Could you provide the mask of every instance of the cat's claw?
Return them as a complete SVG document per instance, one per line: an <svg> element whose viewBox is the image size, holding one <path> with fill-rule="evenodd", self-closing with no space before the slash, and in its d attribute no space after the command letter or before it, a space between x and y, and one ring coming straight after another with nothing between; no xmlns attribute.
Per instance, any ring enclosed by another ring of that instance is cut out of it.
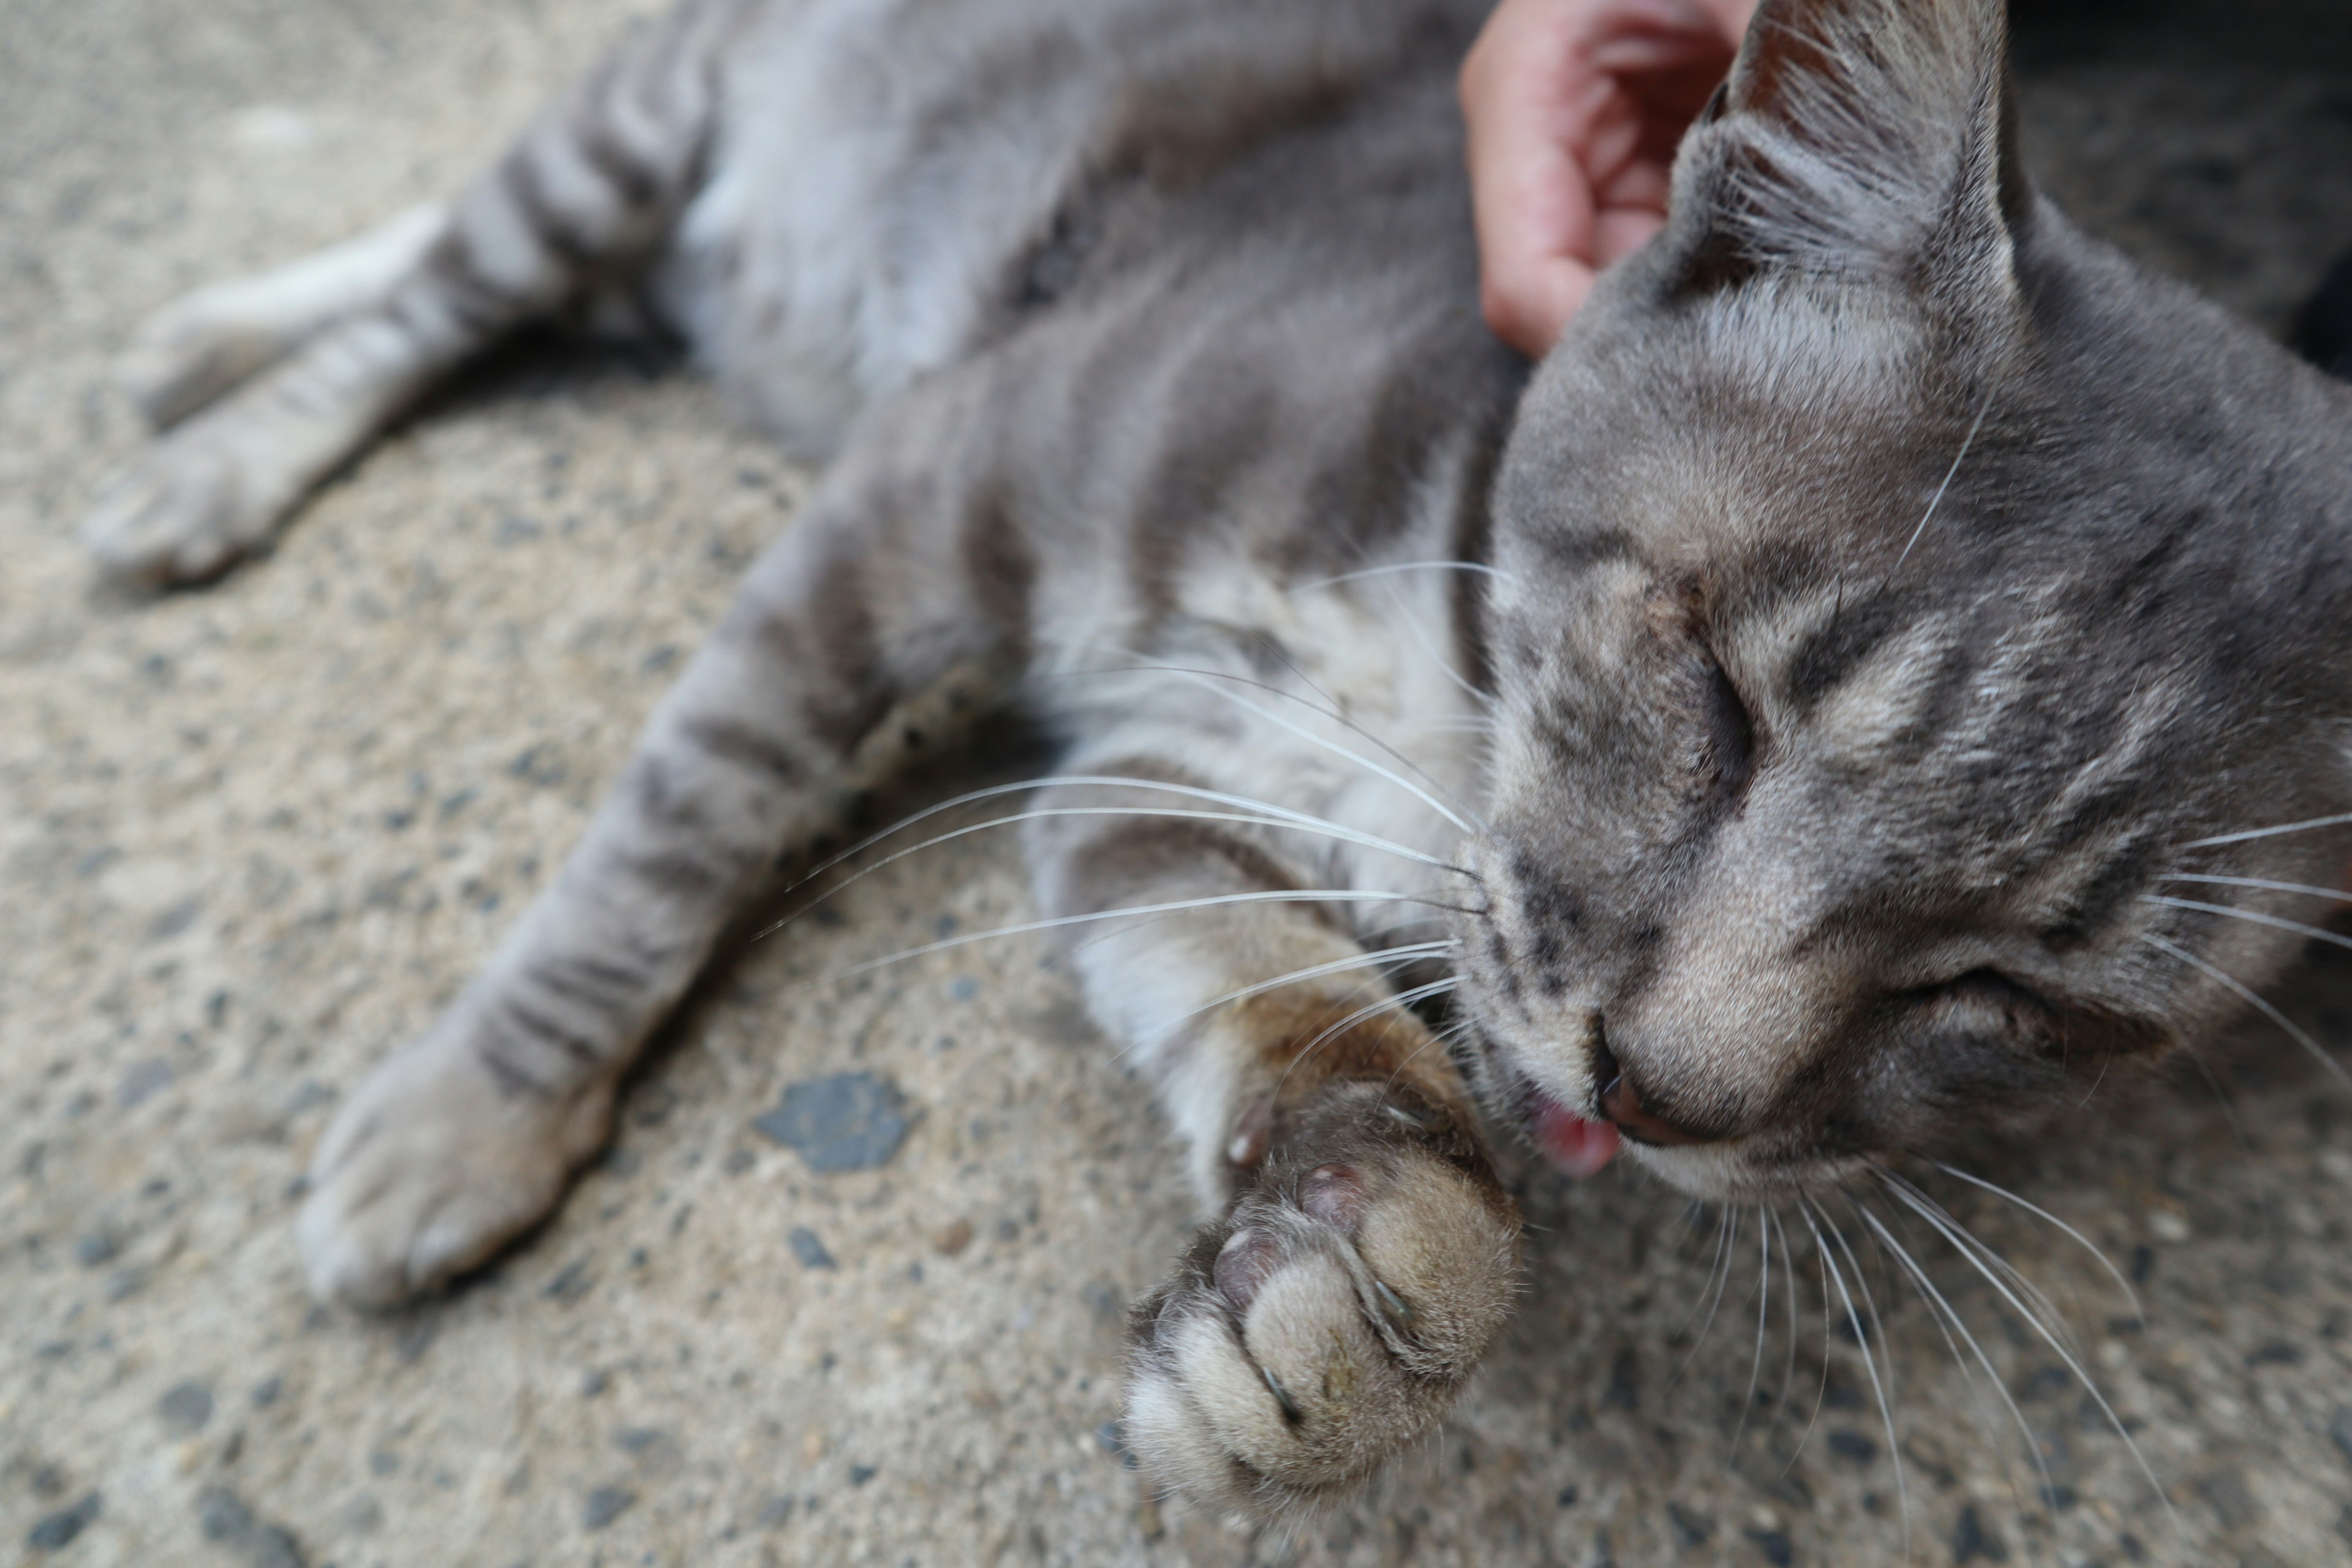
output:
<svg viewBox="0 0 2352 1568"><path fill-rule="evenodd" d="M1171 1277L1134 1309L1125 1437L1151 1479L1204 1504L1261 1519L1312 1508L1337 1497L1425 1435L1442 1418L1509 1315L1517 1278L1517 1215L1445 1113L1411 1108L1438 1124L1434 1137L1386 1112L1395 1095L1375 1085L1344 1084L1327 1089L1307 1136L1275 1153L1253 1187L1198 1236Z"/></svg>
<svg viewBox="0 0 2352 1568"><path fill-rule="evenodd" d="M604 1145L609 1131L614 1095L604 1080L572 1096L550 1099L502 1090L457 1032L444 1029L379 1065L341 1107L312 1157L310 1193L296 1226L310 1289L320 1300L364 1308L390 1307L477 1265L551 1208L574 1168Z"/></svg>

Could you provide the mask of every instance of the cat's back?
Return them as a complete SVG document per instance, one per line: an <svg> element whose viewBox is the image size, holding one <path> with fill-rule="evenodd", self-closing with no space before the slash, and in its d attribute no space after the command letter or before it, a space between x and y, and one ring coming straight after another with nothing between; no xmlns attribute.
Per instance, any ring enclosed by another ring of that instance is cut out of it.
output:
<svg viewBox="0 0 2352 1568"><path fill-rule="evenodd" d="M1395 106L1378 126L1354 115L1366 140L1417 144L1416 165L1460 181L1452 115L1428 112L1487 8L1486 0L778 0L753 9L723 68L723 110L703 183L656 283L665 310L751 418L807 451L827 450L859 408L1007 331L1116 265L1195 246L1238 219L1305 236L1402 220L1425 233L1384 236L1392 253L1432 248L1430 266L1458 272L1468 236L1447 232L1451 208L1428 201L1348 205L1348 182L1296 170L1253 183L1218 177L1285 151L1381 97Z"/></svg>

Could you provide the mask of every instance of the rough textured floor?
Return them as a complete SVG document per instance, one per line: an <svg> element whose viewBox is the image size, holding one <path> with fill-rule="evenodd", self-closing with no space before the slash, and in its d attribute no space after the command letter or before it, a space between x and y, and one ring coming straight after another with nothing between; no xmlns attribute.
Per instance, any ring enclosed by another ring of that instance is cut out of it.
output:
<svg viewBox="0 0 2352 1568"><path fill-rule="evenodd" d="M978 839L901 864L716 973L635 1088L614 1150L542 1231L471 1289L387 1322L315 1310L302 1293L289 1225L306 1151L344 1088L445 1001L561 856L648 706L759 543L787 523L800 479L725 423L707 389L591 355L516 355L423 413L307 509L276 556L210 590L138 605L95 595L69 531L98 478L136 438L105 360L140 315L198 282L279 260L450 185L616 28L629 0L0 0L0 1562L163 1564L976 1563L2352 1563L2352 1096L2273 1035L2213 1044L2210 1072L2130 1097L2109 1087L2054 1137L1972 1162L2094 1240L2139 1286L2144 1326L2095 1262L2046 1224L1934 1171L1924 1183L2048 1291L2168 1500L2160 1502L2097 1404L1967 1261L1903 1228L1976 1339L1953 1347L1883 1259L1866 1272L1885 1328L1825 1339L1813 1245L1798 1223L1794 1339L1777 1247L1759 1356L1756 1217L1727 1239L1728 1289L1708 1308L1717 1230L1623 1168L1573 1191L1534 1178L1527 1311L1444 1437L1339 1519L1277 1541L1146 1501L1112 1447L1121 1305L1177 1247L1186 1205L1158 1123L1033 948L982 944L841 984L822 977L863 957L1024 915L1011 847ZM2035 35L2024 57L2034 163L2084 220L2273 328L2352 236L2352 104L2340 41L2240 19L2174 37L2180 5L2116 9ZM912 1131L882 1169L820 1176L751 1125L792 1083L847 1070L883 1075L904 1093ZM2352 968L2306 973L2292 1004L2333 1048L2352 1052ZM1899 1468L1870 1388L1891 1374Z"/></svg>

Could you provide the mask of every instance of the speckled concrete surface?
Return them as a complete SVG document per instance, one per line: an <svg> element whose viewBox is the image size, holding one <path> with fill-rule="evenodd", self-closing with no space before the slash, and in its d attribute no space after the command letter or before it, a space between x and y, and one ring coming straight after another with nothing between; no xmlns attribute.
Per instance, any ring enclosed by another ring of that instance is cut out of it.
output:
<svg viewBox="0 0 2352 1568"><path fill-rule="evenodd" d="M142 313L198 282L276 261L449 185L630 13L628 1L0 0L0 1562L163 1564L960 1563L2352 1563L2352 1097L2273 1037L2211 1046L2212 1079L2100 1096L2051 1138L1971 1162L2089 1236L2139 1282L2147 1319L2063 1236L1945 1175L1927 1184L2051 1293L2168 1496L2161 1503L2097 1408L1961 1259L1922 1248L1985 1358L1966 1376L1930 1314L1874 1262L1903 1465L1892 1464L1859 1344L1824 1332L1807 1240L1792 1362L1780 1258L1759 1358L1752 1216L1708 1328L1714 1230L1626 1171L1573 1191L1534 1178L1528 1310L1444 1438L1334 1521L1279 1541L1147 1503L1111 1448L1121 1306L1179 1243L1186 1205L1161 1131L1034 948L964 948L843 984L826 974L938 932L1021 919L1025 899L1009 845L975 840L898 865L716 972L636 1086L614 1151L531 1241L470 1289L386 1322L315 1311L302 1294L289 1226L304 1155L340 1092L447 997L563 850L649 704L758 543L786 523L800 479L723 422L708 390L592 355L516 355L414 420L309 508L275 557L209 591L138 605L96 596L68 532L100 474L136 437L104 360ZM2272 327L2352 236L2352 100L2338 51L2278 26L2167 44L2110 7L2116 47L2054 32L2025 57L2035 162L2056 194L2103 230ZM905 1092L914 1128L884 1169L819 1176L750 1125L789 1083L850 1068L886 1074ZM2352 968L2304 975L2293 1005L2331 1043L2352 1049ZM2029 1464L2020 1419L2048 1455L2047 1486Z"/></svg>

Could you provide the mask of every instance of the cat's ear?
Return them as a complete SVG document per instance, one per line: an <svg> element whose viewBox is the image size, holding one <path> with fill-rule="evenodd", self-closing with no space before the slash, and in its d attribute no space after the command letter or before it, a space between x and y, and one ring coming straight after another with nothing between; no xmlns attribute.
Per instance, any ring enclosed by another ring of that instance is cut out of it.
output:
<svg viewBox="0 0 2352 1568"><path fill-rule="evenodd" d="M2018 162L2003 0L1762 0L1728 80L1688 137L1676 163L1670 235L1678 287L1706 290L1735 285L1761 272L1790 271L1902 281L1937 303L1969 313L2014 299L2014 237L2032 214L2033 196Z"/></svg>

